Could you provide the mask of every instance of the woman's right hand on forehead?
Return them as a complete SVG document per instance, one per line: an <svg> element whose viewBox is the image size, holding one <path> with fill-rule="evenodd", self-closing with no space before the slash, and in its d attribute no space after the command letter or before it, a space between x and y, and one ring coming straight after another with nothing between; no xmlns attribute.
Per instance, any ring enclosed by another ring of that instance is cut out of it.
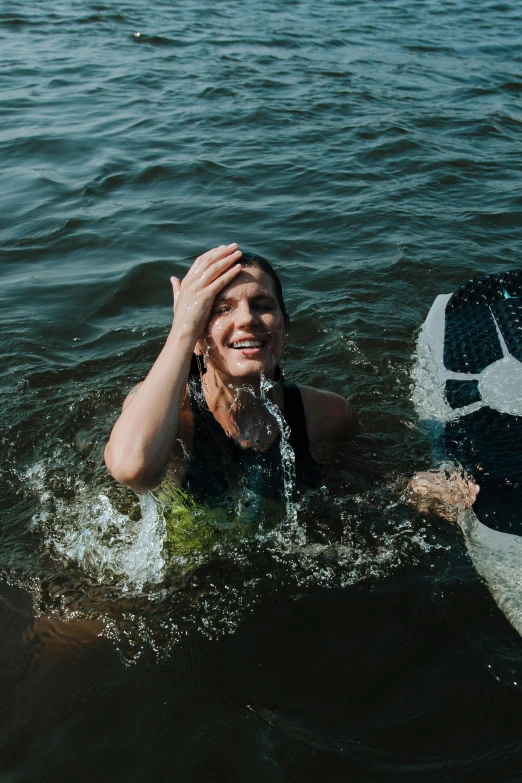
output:
<svg viewBox="0 0 522 783"><path fill-rule="evenodd" d="M188 330L196 343L204 330L209 318L216 295L232 281L241 271L240 259L242 253L237 247L237 243L226 246L221 246L210 250L197 258L183 279L171 277L174 301L174 329Z"/></svg>
<svg viewBox="0 0 522 783"><path fill-rule="evenodd" d="M197 258L183 280L171 278L175 303L173 325L161 352L145 379L127 403L113 429L105 451L105 459L108 470L116 480L140 493L145 492L158 485L164 474L176 441L186 393L186 387L193 350L208 321L216 295L239 274L241 253L235 243L211 250Z"/></svg>

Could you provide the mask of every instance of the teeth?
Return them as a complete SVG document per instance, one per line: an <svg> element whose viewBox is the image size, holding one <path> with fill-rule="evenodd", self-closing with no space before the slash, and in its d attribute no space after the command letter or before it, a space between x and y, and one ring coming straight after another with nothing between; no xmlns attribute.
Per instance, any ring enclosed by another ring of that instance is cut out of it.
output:
<svg viewBox="0 0 522 783"><path fill-rule="evenodd" d="M256 340L242 340L244 341L239 341L232 343L232 348L253 348L260 347L263 345L262 341Z"/></svg>

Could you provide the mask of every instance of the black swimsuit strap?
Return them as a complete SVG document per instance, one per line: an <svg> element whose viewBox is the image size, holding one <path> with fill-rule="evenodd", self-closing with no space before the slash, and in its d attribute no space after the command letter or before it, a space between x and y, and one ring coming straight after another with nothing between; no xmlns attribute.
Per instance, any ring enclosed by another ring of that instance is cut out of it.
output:
<svg viewBox="0 0 522 783"><path fill-rule="evenodd" d="M289 442L295 454L301 457L311 455L304 408L300 391L296 383L281 382L284 400L285 419L290 429L290 437ZM216 425L216 431L227 437L209 409L204 396L199 376L190 376L188 385L191 408L196 421L201 415Z"/></svg>
<svg viewBox="0 0 522 783"><path fill-rule="evenodd" d="M281 435L280 432L268 448L260 452L249 447L243 447L233 438L228 436L221 425L216 419L208 407L204 394L200 377L200 375L189 375L188 384L188 394L194 422L194 433L200 433L204 431L207 438L211 432L211 437L215 437L219 440L227 443L229 447L243 454L250 452L260 454L271 455L273 452L279 454L279 447Z"/></svg>

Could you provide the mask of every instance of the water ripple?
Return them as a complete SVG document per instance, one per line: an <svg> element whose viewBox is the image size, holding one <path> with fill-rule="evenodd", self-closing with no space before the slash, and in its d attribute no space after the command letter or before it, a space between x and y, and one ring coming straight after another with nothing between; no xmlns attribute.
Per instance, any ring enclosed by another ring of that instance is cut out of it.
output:
<svg viewBox="0 0 522 783"><path fill-rule="evenodd" d="M3 368L1 380L3 475L0 570L8 582L5 601L21 600L19 612L0 602L8 652L0 656L0 687L18 706L19 721L2 728L13 781L43 768L51 779L82 769L87 735L93 775L109 767L110 746L118 753L122 776L169 779L176 767L165 747L174 748L181 776L205 779L426 781L513 779L508 768L520 769L521 747L515 731L519 709L520 647L469 562L457 530L438 517L421 518L400 503L407 474L429 463L429 444L415 428L409 376L415 334L436 294L453 290L462 279L518 266L522 221L519 174L522 74L519 3L485 0L478 5L432 0L241 2L125 3L123 1L19 3L0 12L2 109L0 193L0 286ZM259 539L188 568L162 567L154 525L140 527L136 500L107 477L102 464L103 443L128 389L143 378L167 336L172 310L169 276L183 274L202 249L231 241L268 256L280 270L292 323L287 376L349 395L378 445L381 480L367 487L371 448L354 456L353 491L309 502L307 545L293 550ZM83 644L57 624L23 627L42 611L91 620L102 617L113 642L92 647L82 678L93 677L96 709L84 693L85 719L71 700L80 679L63 693L42 651L53 639L74 658ZM110 658L113 643L125 660L170 664L176 687L123 680L120 657ZM24 768L12 749L28 747L26 725L36 738ZM67 742L76 769L58 767L62 743ZM35 719L26 692L49 719ZM99 744L91 726L104 727Z"/></svg>

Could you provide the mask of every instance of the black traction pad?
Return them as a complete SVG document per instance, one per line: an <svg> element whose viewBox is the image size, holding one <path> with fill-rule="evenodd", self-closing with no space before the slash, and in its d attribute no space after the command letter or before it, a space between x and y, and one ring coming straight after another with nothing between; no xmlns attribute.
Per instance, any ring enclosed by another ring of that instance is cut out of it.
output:
<svg viewBox="0 0 522 783"><path fill-rule="evenodd" d="M466 406L474 403L480 401L481 397L478 386L478 380L463 380L447 379L445 386L445 395L449 405L454 409Z"/></svg>
<svg viewBox="0 0 522 783"><path fill-rule="evenodd" d="M481 522L496 530L522 535L522 417L500 412L490 407L485 406L446 423L444 434L444 449L450 457L460 463L482 488L473 509ZM504 357L499 330L509 354L522 362L522 271L513 271L479 278L461 285L450 298L446 307L443 359L446 369L452 372L479 374L492 363ZM444 388L445 397L452 408L457 409L480 401L479 382L475 379L463 380L447 379Z"/></svg>
<svg viewBox="0 0 522 783"><path fill-rule="evenodd" d="M511 271L497 275L490 275L467 282L460 286L451 297L446 308L444 351L444 364L449 371L461 373L479 373L493 362L501 359L503 355L502 348L495 323L495 319L511 354L522 362L522 330L521 326L522 310L522 287L522 271Z"/></svg>

